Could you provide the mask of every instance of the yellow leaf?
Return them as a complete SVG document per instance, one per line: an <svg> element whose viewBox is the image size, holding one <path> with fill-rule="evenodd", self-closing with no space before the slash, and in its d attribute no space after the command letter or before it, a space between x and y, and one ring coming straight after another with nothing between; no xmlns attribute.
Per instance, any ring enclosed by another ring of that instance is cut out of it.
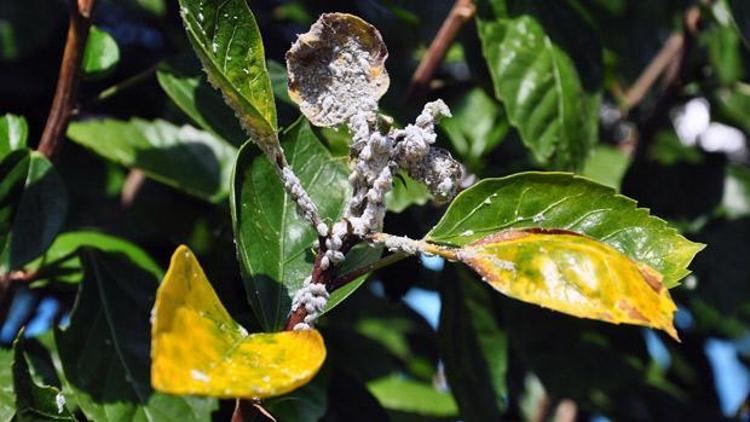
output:
<svg viewBox="0 0 750 422"><path fill-rule="evenodd" d="M652 327L663 330L679 341L673 322L673 315L676 309L667 289L661 284L661 275L647 265L636 262L612 247L596 240L571 232L560 230L529 229L503 231L481 239L460 249L456 257L472 267L495 289L511 297L579 317L596 319L614 323L626 323Z"/></svg>
<svg viewBox="0 0 750 422"><path fill-rule="evenodd" d="M187 247L179 246L173 255L170 266L158 290L152 318L152 355L151 378L153 387L159 391L175 394L193 394L220 397L262 398L284 394L310 381L320 368L326 356L326 350L321 335L314 330L251 334L233 320L218 298L195 257Z"/></svg>

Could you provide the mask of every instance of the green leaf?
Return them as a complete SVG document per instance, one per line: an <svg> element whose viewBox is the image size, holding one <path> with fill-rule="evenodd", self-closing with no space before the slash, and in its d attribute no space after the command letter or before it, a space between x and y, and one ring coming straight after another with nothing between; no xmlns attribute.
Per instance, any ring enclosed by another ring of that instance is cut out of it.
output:
<svg viewBox="0 0 750 422"><path fill-rule="evenodd" d="M387 409L436 417L458 417L458 407L453 397L448 393L436 390L432 385L417 381L406 379L396 373L388 376L368 382L367 386L370 392L376 397L383 407Z"/></svg>
<svg viewBox="0 0 750 422"><path fill-rule="evenodd" d="M18 150L26 147L28 132L28 126L24 117L11 114L6 114L0 117L0 161L12 151Z"/></svg>
<svg viewBox="0 0 750 422"><path fill-rule="evenodd" d="M84 76L90 78L99 78L105 76L113 71L120 59L120 51L117 43L113 37L107 32L102 30L93 25L90 30L81 65L81 68Z"/></svg>
<svg viewBox="0 0 750 422"><path fill-rule="evenodd" d="M410 177L406 172L400 171L394 179L393 188L386 195L385 203L388 211L399 213L413 205L424 205L433 197L426 186Z"/></svg>
<svg viewBox="0 0 750 422"><path fill-rule="evenodd" d="M10 422L15 414L15 394L13 384L13 374L12 370L13 358L13 350L0 347L0 422Z"/></svg>
<svg viewBox="0 0 750 422"><path fill-rule="evenodd" d="M214 202L220 202L228 193L232 162L236 154L236 150L212 134L187 125L179 127L160 119L151 121L135 118L128 121L110 119L92 120L70 123L67 134L70 139L90 149L103 157L127 167L142 169L149 177L200 198Z"/></svg>
<svg viewBox="0 0 750 422"><path fill-rule="evenodd" d="M601 49L598 45L589 45L596 37L588 34L589 26L562 2L544 3L526 2L524 8L506 6L504 1L495 0L495 13L481 13L477 23L483 51L493 81L496 97L504 104L510 122L519 132L524 143L539 161L548 162L554 157L556 167L580 168L597 139L598 111L600 99L601 71L602 66Z"/></svg>
<svg viewBox="0 0 750 422"><path fill-rule="evenodd" d="M453 117L441 120L440 125L447 134L453 148L460 156L464 162L474 169L482 167L482 158L503 140L509 128L507 117L502 107L481 89L475 88L466 94L456 106L452 107Z"/></svg>
<svg viewBox="0 0 750 422"><path fill-rule="evenodd" d="M620 190L622 180L630 164L630 156L615 147L607 145L599 145L594 148L592 153L586 161L581 173L582 175L591 179L596 182L614 189L618 191Z"/></svg>
<svg viewBox="0 0 750 422"><path fill-rule="evenodd" d="M0 272L8 271L7 264L3 264L3 261L7 261L9 253L9 244L13 223L21 196L22 196L28 173L30 162L30 154L26 149L13 152L0 161L0 259Z"/></svg>
<svg viewBox="0 0 750 422"><path fill-rule="evenodd" d="M164 273L160 266L142 249L129 241L107 234L88 230L65 232L57 236L44 255L27 264L27 269L34 270L48 266L53 267L46 270L52 272L48 279L66 283L78 283L83 279L82 268L78 252L81 247L94 247L105 252L119 253L130 259L132 263L152 274L156 279L161 279Z"/></svg>
<svg viewBox="0 0 750 422"><path fill-rule="evenodd" d="M746 118L750 110L750 84L739 82L728 87L717 90L716 103L718 106L716 116L726 122L737 126L746 132L750 132L750 120Z"/></svg>
<svg viewBox="0 0 750 422"><path fill-rule="evenodd" d="M464 268L458 268L456 272L452 272L441 280L441 307L438 334L441 358L445 366L445 374L461 410L462 417L468 421L479 421L500 420L505 406L507 392L506 377L508 362L508 339L496 316L493 300L494 293L481 283L476 282Z"/></svg>
<svg viewBox="0 0 750 422"><path fill-rule="evenodd" d="M232 145L239 147L247 140L247 136L239 124L232 109L226 105L220 94L209 85L198 60L191 56L179 56L161 62L157 70L157 78L160 85L174 103L202 129L212 132Z"/></svg>
<svg viewBox="0 0 750 422"><path fill-rule="evenodd" d="M536 227L563 229L586 235L610 245L634 260L648 265L660 273L667 288L673 287L690 272L687 268L692 259L704 246L687 240L664 221L649 214L648 210L636 207L637 203L633 200L615 193L613 189L600 185L581 177L565 173L549 172L529 172L501 178L483 180L460 194L452 203L438 224L428 233L426 240L457 246L463 246L500 230Z"/></svg>
<svg viewBox="0 0 750 422"><path fill-rule="evenodd" d="M271 82L266 67L263 43L254 17L245 0L179 0L181 15L189 38L208 76L209 81L222 92L226 101L236 112L244 127L254 134L254 142L269 143L272 150L278 147L278 142L275 137L276 125L276 111Z"/></svg>
<svg viewBox="0 0 750 422"><path fill-rule="evenodd" d="M268 60L268 70L274 94L277 99L282 102L296 107L296 103L289 97L288 88L288 79L286 66L273 60Z"/></svg>
<svg viewBox="0 0 750 422"><path fill-rule="evenodd" d="M276 175L273 165L263 157L257 157L254 146L248 143L241 148L235 168L231 206L238 256L244 276L248 299L263 328L269 332L282 328L290 308L292 297L312 270L313 254L312 245L318 235L307 222L297 214L294 202L290 200ZM322 218L328 221L335 221L342 212L350 191L347 175L348 171L343 161L334 159L315 136L306 120L300 119L285 132L282 137L287 160L303 186L318 206ZM339 289L332 294L328 302L329 311L352 291ZM372 258L363 260L351 252L347 260L356 259L362 264L372 262Z"/></svg>
<svg viewBox="0 0 750 422"><path fill-rule="evenodd" d="M167 8L165 0L128 0L133 2L143 9L150 13L160 17L164 16L166 12Z"/></svg>
<svg viewBox="0 0 750 422"><path fill-rule="evenodd" d="M719 81L723 85L728 85L735 82L743 77L743 63L741 53L741 39L725 0L715 2L711 7L714 24L701 34L701 40L707 45L707 49L709 62Z"/></svg>
<svg viewBox="0 0 750 422"><path fill-rule="evenodd" d="M40 385L32 378L27 360L24 343L20 337L14 342L14 357L12 369L13 373L13 388L15 392L16 419L20 422L25 421L75 421L76 419L68 409L65 403L66 398L58 388L48 385Z"/></svg>
<svg viewBox="0 0 750 422"><path fill-rule="evenodd" d="M44 156L37 152L30 152L28 156L28 166L23 192L18 200L9 239L7 239L0 264L0 269L17 269L44 253L64 224L68 203L65 187L57 172L52 165Z"/></svg>
<svg viewBox="0 0 750 422"><path fill-rule="evenodd" d="M86 275L78 295L69 326L62 330L56 330L55 337L67 382L75 396L75 400L88 419L99 421L142 420L209 420L210 414L217 406L216 401L211 399L166 395L152 391L149 372L150 340L150 328L149 317L159 281L151 274L135 266L128 260L115 254L86 250L82 256Z"/></svg>

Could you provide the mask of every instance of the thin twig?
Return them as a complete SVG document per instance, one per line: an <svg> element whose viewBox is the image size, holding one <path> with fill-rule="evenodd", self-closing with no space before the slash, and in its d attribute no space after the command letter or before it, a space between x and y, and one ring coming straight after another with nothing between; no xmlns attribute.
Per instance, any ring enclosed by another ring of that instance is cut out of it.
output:
<svg viewBox="0 0 750 422"><path fill-rule="evenodd" d="M59 148L60 141L64 135L75 106L79 82L81 74L81 64L91 24L91 18L95 0L70 0L70 18L69 27L55 94L47 121L38 146L38 151L47 157L51 159Z"/></svg>
<svg viewBox="0 0 750 422"><path fill-rule="evenodd" d="M118 94L126 89L144 81L151 77L160 65L157 63L132 76L105 89L98 94L89 104L96 104L104 101Z"/></svg>
<svg viewBox="0 0 750 422"><path fill-rule="evenodd" d="M671 64L678 62L684 43L685 36L681 33L676 33L671 35L657 54L643 71L636 81L626 93L621 108L623 115L627 115L630 110L641 102L653 85Z"/></svg>
<svg viewBox="0 0 750 422"><path fill-rule="evenodd" d="M334 278L329 284L329 289L331 292L347 284L364 275L395 263L409 256L410 255L399 253L393 253L371 264L361 267L341 276Z"/></svg>
<svg viewBox="0 0 750 422"><path fill-rule="evenodd" d="M683 15L682 47L678 50L677 65L666 66L663 84L665 88L651 110L638 125L638 132L634 154L635 159L642 159L646 151L647 142L654 137L660 126L662 120L677 99L680 92L688 65L689 55L693 48L701 19L699 6L690 6Z"/></svg>
<svg viewBox="0 0 750 422"><path fill-rule="evenodd" d="M129 208L133 203L140 189L145 181L146 177L143 171L138 169L132 169L128 174L121 190L120 203L123 208Z"/></svg>
<svg viewBox="0 0 750 422"><path fill-rule="evenodd" d="M407 92L407 97L412 98L420 96L425 92L437 68L442 61L448 49L454 40L462 26L473 17L476 11L476 7L473 0L456 0L456 1L432 42L426 54L424 55L412 77L410 85Z"/></svg>

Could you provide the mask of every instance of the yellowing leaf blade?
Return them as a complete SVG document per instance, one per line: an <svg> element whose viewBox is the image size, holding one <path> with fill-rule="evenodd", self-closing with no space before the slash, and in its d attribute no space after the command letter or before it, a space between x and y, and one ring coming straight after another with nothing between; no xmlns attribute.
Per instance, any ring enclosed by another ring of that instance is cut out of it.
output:
<svg viewBox="0 0 750 422"><path fill-rule="evenodd" d="M508 296L578 317L595 319L615 323L623 323L647 326L663 330L678 340L672 321L676 308L666 288L661 283L661 275L646 265L632 260L609 245L575 233L561 230L528 229L499 232L463 247L457 257L476 271L495 289Z"/></svg>
<svg viewBox="0 0 750 422"><path fill-rule="evenodd" d="M174 253L169 269L157 293L152 322L152 383L155 389L172 394L192 394L222 397L262 398L284 394L303 385L313 378L323 363L326 353L322 337L316 330L274 333L250 334L231 318L212 288L195 257L186 246L180 246Z"/></svg>

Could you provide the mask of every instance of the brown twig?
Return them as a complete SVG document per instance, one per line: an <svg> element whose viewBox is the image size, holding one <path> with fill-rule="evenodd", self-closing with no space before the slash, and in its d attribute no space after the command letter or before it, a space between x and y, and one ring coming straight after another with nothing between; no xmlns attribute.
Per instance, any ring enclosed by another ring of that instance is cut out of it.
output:
<svg viewBox="0 0 750 422"><path fill-rule="evenodd" d="M689 54L692 50L699 27L701 17L699 6L691 6L683 13L683 30L681 34L681 46L677 51L678 55L664 67L663 91L651 110L638 124L638 133L635 142L635 159L643 158L646 148L647 141L653 138L660 125L663 118L668 112L678 97L688 65Z"/></svg>
<svg viewBox="0 0 750 422"><path fill-rule="evenodd" d="M437 68L442 61L448 49L454 40L462 26L473 17L476 11L476 7L473 0L456 0L456 1L432 42L427 52L423 57L412 77L407 93L407 97L412 98L420 96L425 92Z"/></svg>
<svg viewBox="0 0 750 422"><path fill-rule="evenodd" d="M146 177L142 170L136 169L132 169L128 174L121 190L120 201L122 208L127 208L131 207L135 200L140 189L145 181Z"/></svg>
<svg viewBox="0 0 750 422"><path fill-rule="evenodd" d="M38 148L39 152L51 159L59 148L59 142L65 133L71 116L74 111L81 71L81 64L91 24L91 19L95 0L70 0L70 21L56 89L51 108Z"/></svg>
<svg viewBox="0 0 750 422"><path fill-rule="evenodd" d="M679 58L683 49L685 37L683 33L675 33L670 36L661 49L639 76L635 83L629 88L625 94L621 109L623 116L627 115L630 110L641 102L653 85L666 70L674 63L679 63Z"/></svg>
<svg viewBox="0 0 750 422"><path fill-rule="evenodd" d="M329 291L334 291L341 287L342 287L360 277L371 272L393 264L409 256L409 255L398 253L393 253L371 264L361 267L341 276L335 277L329 284Z"/></svg>

